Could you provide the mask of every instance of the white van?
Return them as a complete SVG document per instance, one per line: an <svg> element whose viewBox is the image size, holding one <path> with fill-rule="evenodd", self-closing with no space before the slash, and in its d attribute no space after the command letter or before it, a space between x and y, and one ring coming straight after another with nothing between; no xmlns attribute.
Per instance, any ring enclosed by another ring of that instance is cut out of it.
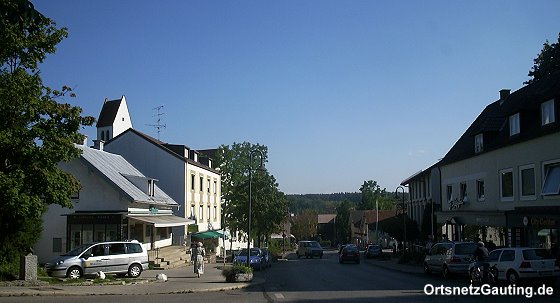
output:
<svg viewBox="0 0 560 303"><path fill-rule="evenodd" d="M102 242L86 244L79 246L45 265L48 276L64 278L65 277L75 279L85 276L94 275L101 271L108 274L127 275L133 278L139 277L142 271L148 269L148 257L147 253L138 241L116 241L112 242Z"/></svg>

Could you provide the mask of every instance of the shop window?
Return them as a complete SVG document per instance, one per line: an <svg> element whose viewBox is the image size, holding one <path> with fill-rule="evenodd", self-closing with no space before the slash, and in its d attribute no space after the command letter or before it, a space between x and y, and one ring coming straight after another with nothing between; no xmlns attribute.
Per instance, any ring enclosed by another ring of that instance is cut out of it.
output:
<svg viewBox="0 0 560 303"><path fill-rule="evenodd" d="M501 201L513 201L514 184L513 181L513 170L511 169L505 169L507 170L502 170L500 173L500 191Z"/></svg>
<svg viewBox="0 0 560 303"><path fill-rule="evenodd" d="M62 251L62 238L53 238L53 243L52 252L57 253L61 253Z"/></svg>
<svg viewBox="0 0 560 303"><path fill-rule="evenodd" d="M476 181L477 185L477 197L478 201L484 201L485 199L485 183L483 179L481 179Z"/></svg>
<svg viewBox="0 0 560 303"><path fill-rule="evenodd" d="M520 167L520 171L519 175L520 179L521 198L522 200L535 199L535 174L533 164L532 165Z"/></svg>
<svg viewBox="0 0 560 303"><path fill-rule="evenodd" d="M544 171L545 173L543 185L541 192L542 196L555 195L560 194L560 162L554 162L556 163L544 164Z"/></svg>

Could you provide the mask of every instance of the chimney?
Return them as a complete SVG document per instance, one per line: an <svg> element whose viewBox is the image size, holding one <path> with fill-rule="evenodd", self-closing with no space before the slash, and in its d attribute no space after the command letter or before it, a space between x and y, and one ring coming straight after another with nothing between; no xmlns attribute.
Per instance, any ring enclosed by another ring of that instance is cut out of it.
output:
<svg viewBox="0 0 560 303"><path fill-rule="evenodd" d="M504 101L509 97L510 93L510 89L503 89L499 91L500 95L500 105L503 104Z"/></svg>
<svg viewBox="0 0 560 303"><path fill-rule="evenodd" d="M93 148L98 150L103 151L104 145L104 141L102 140L93 140L94 145Z"/></svg>

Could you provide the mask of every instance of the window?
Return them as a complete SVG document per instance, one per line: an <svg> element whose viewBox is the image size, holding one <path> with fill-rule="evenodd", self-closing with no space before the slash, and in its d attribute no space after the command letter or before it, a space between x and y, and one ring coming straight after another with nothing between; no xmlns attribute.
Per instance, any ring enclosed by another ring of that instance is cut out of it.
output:
<svg viewBox="0 0 560 303"><path fill-rule="evenodd" d="M485 184L483 179L481 179L476 181L477 185L477 197L478 201L484 201L485 199Z"/></svg>
<svg viewBox="0 0 560 303"><path fill-rule="evenodd" d="M510 116L509 118L510 132L510 136L512 136L520 133L520 120L519 113L517 113L515 114Z"/></svg>
<svg viewBox="0 0 560 303"><path fill-rule="evenodd" d="M500 262L504 262L513 261L515 260L515 251L513 250L504 250L502 253L500 260Z"/></svg>
<svg viewBox="0 0 560 303"><path fill-rule="evenodd" d="M148 179L148 193L147 191L148 196L149 196L153 197L155 193L155 183L153 179Z"/></svg>
<svg viewBox="0 0 560 303"><path fill-rule="evenodd" d="M104 131L101 131L101 140L105 141L105 135Z"/></svg>
<svg viewBox="0 0 560 303"><path fill-rule="evenodd" d="M207 207L207 221L210 222L211 214L211 207L209 204Z"/></svg>
<svg viewBox="0 0 560 303"><path fill-rule="evenodd" d="M214 221L217 221L217 207L218 206L214 205L214 216L213 214Z"/></svg>
<svg viewBox="0 0 560 303"><path fill-rule="evenodd" d="M554 162L544 165L543 171L545 174L544 178L543 185L541 192L542 195L556 195L560 194L560 162Z"/></svg>
<svg viewBox="0 0 560 303"><path fill-rule="evenodd" d="M519 175L520 179L521 199L535 199L535 178L534 165L529 165L520 167L520 171Z"/></svg>
<svg viewBox="0 0 560 303"><path fill-rule="evenodd" d="M554 100L550 100L541 104L541 122L543 126L555 122Z"/></svg>
<svg viewBox="0 0 560 303"><path fill-rule="evenodd" d="M452 200L453 196L453 190L452 185L447 185L447 200L448 202Z"/></svg>
<svg viewBox="0 0 560 303"><path fill-rule="evenodd" d="M209 177L207 180L207 192L210 193L210 191L211 181Z"/></svg>
<svg viewBox="0 0 560 303"><path fill-rule="evenodd" d="M216 196L217 192L217 180L214 180L213 187L213 192Z"/></svg>
<svg viewBox="0 0 560 303"><path fill-rule="evenodd" d="M465 183L461 183L460 186L460 197L461 201L466 202L468 201L467 194L467 184Z"/></svg>
<svg viewBox="0 0 560 303"><path fill-rule="evenodd" d="M475 153L479 153L483 151L483 134L479 134L475 136Z"/></svg>
<svg viewBox="0 0 560 303"><path fill-rule="evenodd" d="M190 212L191 216L191 218L194 218L195 216L195 205L193 204L191 204Z"/></svg>
<svg viewBox="0 0 560 303"><path fill-rule="evenodd" d="M195 189L195 174L191 174L191 190L194 191Z"/></svg>
<svg viewBox="0 0 560 303"><path fill-rule="evenodd" d="M203 212L203 206L201 203L199 206L199 222L204 219Z"/></svg>
<svg viewBox="0 0 560 303"><path fill-rule="evenodd" d="M506 170L502 170L500 173L500 186L501 200L504 201L513 201L513 191L514 193L513 186L514 186L513 181L513 171L512 169L508 169Z"/></svg>
<svg viewBox="0 0 560 303"><path fill-rule="evenodd" d="M203 182L204 183L203 181L204 179L201 175L200 180L200 191L203 192L203 186L204 188L203 184L204 186Z"/></svg>

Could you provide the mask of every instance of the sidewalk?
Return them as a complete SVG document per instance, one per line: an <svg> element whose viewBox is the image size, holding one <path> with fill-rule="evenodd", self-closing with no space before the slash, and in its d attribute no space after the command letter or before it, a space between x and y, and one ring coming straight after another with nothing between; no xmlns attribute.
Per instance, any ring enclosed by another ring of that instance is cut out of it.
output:
<svg viewBox="0 0 560 303"><path fill-rule="evenodd" d="M254 285L264 283L264 278L254 277L252 282L227 283L221 273L222 264L206 264L205 273L198 279L193 272L193 267L189 266L176 269L164 270L148 270L142 273L139 279L133 284L119 285L114 284L104 285L55 285L33 286L0 286L0 297L15 296L73 296L96 295L118 295L165 294L217 291L245 288ZM165 282L156 281L155 276L161 272L167 275L169 281Z"/></svg>

